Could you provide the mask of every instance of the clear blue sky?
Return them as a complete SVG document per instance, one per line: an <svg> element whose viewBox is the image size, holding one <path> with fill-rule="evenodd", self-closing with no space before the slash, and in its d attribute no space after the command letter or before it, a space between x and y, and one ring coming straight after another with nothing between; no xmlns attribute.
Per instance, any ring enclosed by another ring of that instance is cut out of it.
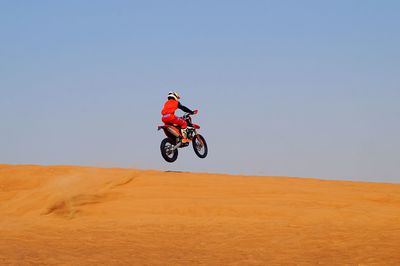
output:
<svg viewBox="0 0 400 266"><path fill-rule="evenodd" d="M176 1L0 1L0 163L64 164L130 167L173 170L265 175L282 175L370 181L400 182L400 1L394 1ZM173 166L164 162L158 150L163 134L155 129L160 122L160 111L169 89L181 92L183 105L201 110L195 121L203 126L201 132L209 142L210 154L206 160L197 159L192 149L181 150L180 157Z"/></svg>

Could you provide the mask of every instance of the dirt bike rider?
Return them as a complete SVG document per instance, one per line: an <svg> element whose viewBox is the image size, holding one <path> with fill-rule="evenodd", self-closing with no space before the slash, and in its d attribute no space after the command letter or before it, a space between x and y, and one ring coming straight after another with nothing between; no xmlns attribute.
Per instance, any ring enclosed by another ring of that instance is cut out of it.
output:
<svg viewBox="0 0 400 266"><path fill-rule="evenodd" d="M193 111L188 108L184 106L179 102L180 96L177 92L169 92L168 95L168 99L163 108L161 112L162 116L162 121L166 124L175 125L173 124L178 125L181 129L182 137L183 135L182 143L188 143L189 141L187 137L187 133L186 129L187 127L187 123L184 119L175 116L175 111L178 109L190 114L197 114L198 110Z"/></svg>

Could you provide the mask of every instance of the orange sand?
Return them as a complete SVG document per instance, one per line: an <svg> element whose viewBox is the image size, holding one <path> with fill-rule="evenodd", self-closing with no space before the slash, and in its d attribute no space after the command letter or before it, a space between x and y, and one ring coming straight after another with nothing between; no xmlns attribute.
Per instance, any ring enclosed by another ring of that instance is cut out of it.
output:
<svg viewBox="0 0 400 266"><path fill-rule="evenodd" d="M281 177L259 177L200 174L61 166L56 167L0 165L0 265L333 265L400 265L400 185L391 184L351 182Z"/></svg>

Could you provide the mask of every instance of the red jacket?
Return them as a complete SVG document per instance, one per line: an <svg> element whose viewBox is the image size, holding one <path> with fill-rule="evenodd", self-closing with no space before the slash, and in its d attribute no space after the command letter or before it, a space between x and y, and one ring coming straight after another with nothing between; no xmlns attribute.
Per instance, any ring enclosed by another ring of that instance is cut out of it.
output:
<svg viewBox="0 0 400 266"><path fill-rule="evenodd" d="M192 114L193 114L193 111L186 107L180 104L180 102L172 99L170 99L165 103L163 108L161 112L162 115L170 114L174 116L175 112L178 108L185 112Z"/></svg>

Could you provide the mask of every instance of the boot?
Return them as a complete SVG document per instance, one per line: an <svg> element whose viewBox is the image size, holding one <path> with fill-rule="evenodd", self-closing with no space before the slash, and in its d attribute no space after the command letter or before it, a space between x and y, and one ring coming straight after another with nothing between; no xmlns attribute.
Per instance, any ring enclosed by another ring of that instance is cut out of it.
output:
<svg viewBox="0 0 400 266"><path fill-rule="evenodd" d="M182 143L187 143L191 141L187 138L187 132L186 127L185 129L181 129L182 137L183 135Z"/></svg>

